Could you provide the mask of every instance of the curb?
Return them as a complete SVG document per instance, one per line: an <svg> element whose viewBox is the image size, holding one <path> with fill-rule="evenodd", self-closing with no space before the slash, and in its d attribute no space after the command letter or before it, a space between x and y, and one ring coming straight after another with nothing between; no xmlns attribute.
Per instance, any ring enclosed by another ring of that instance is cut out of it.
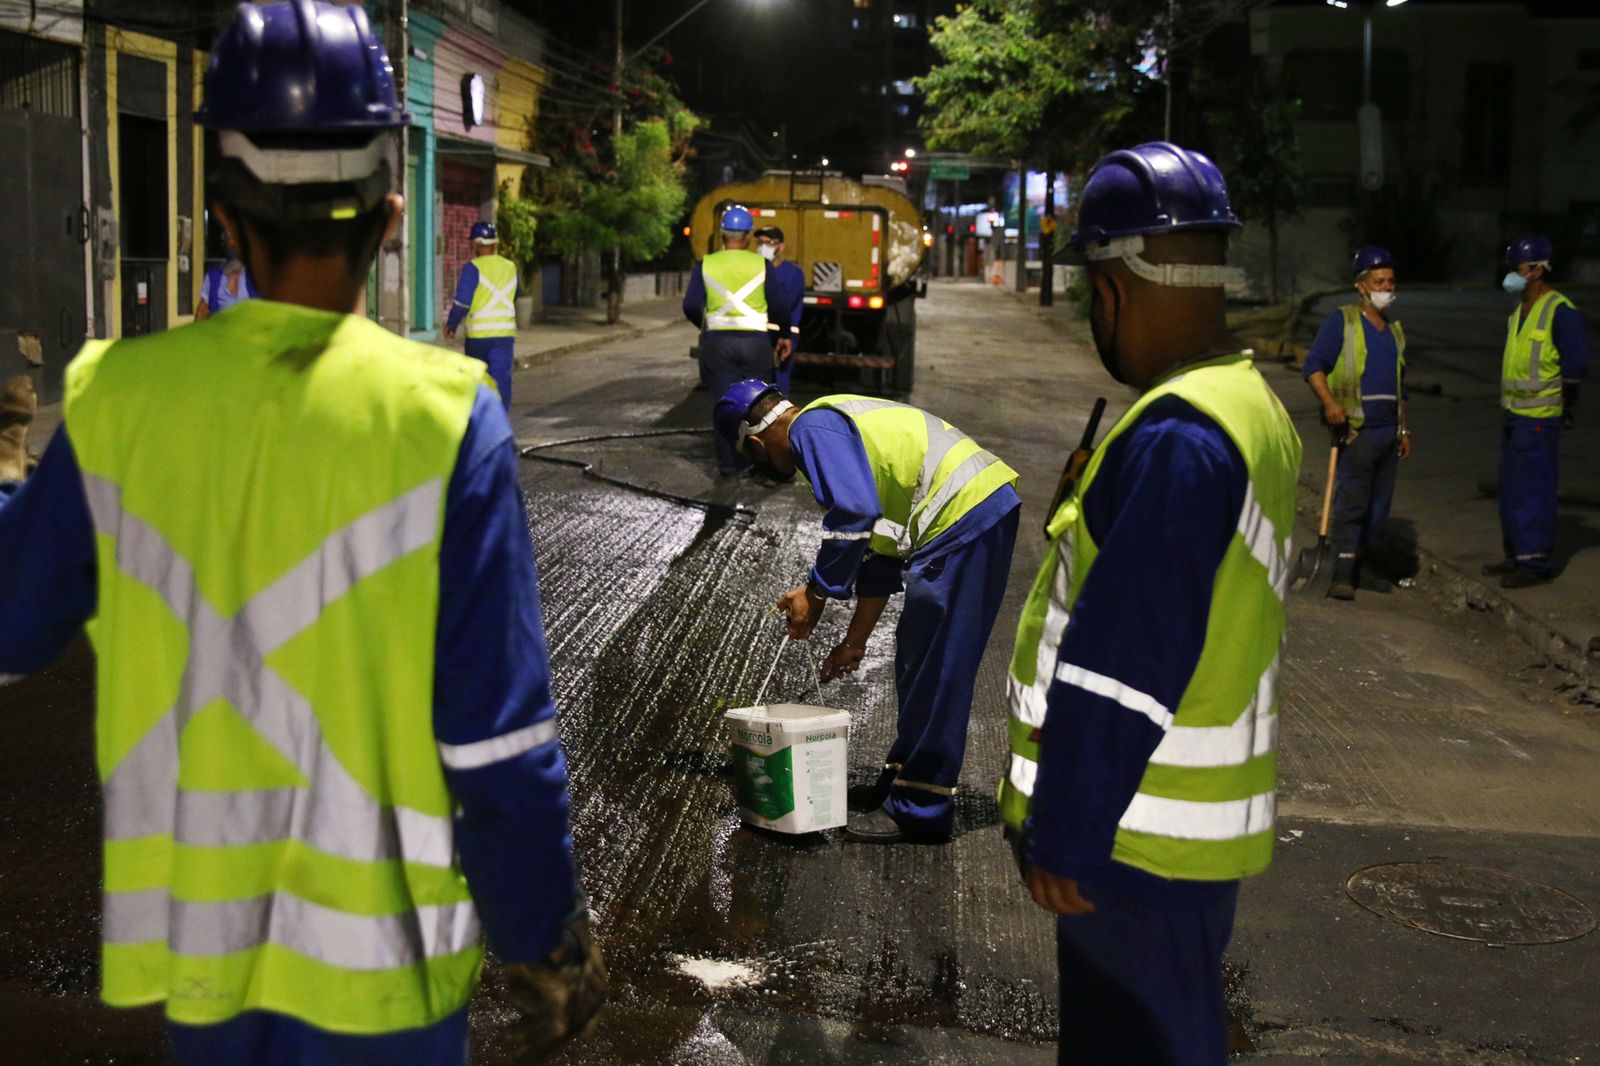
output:
<svg viewBox="0 0 1600 1066"><path fill-rule="evenodd" d="M645 326L635 326L624 324L624 331L604 334L569 342L515 357L514 371L526 370L553 357L604 345L619 340L634 339L667 329L677 324L677 320L669 320Z"/></svg>

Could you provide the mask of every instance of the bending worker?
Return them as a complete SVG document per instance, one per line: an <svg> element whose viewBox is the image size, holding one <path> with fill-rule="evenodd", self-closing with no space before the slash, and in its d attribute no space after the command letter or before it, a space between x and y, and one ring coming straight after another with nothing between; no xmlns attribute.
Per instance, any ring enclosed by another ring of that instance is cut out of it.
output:
<svg viewBox="0 0 1600 1066"><path fill-rule="evenodd" d="M1017 472L938 417L902 404L850 395L824 396L800 410L762 380L737 382L720 396L715 413L718 434L772 477L785 480L801 472L825 512L821 547L807 583L779 598L791 639L808 640L829 599L857 598L846 635L822 664L825 680L856 669L889 596L903 589L906 597L896 632L895 676L898 701L897 734L879 778L853 805L844 836L865 843L944 842L953 834L954 794L961 768L976 673L1003 597L1016 534L1020 502L1014 488Z"/></svg>
<svg viewBox="0 0 1600 1066"><path fill-rule="evenodd" d="M783 230L777 226L769 226L755 231L759 253L772 265L771 282L779 299L788 304L794 344L798 344L801 319L804 307L805 277L800 265L784 258L785 238ZM775 380L778 387L785 395L790 394L795 358L793 351L778 363L775 368ZM779 337L774 329L774 345Z"/></svg>
<svg viewBox="0 0 1600 1066"><path fill-rule="evenodd" d="M360 7L299 1L241 6L212 49L197 121L218 134L221 163L209 174L212 205L264 295L202 323L137 339L89 342L67 369L63 422L33 475L0 508L0 548L10 565L0 589L0 679L44 668L88 621L98 657L97 745L105 800L102 996L113 1007L164 1003L172 1052L180 1064L465 1063L468 1004L482 965L481 929L504 961L518 1015L508 1034L523 1053L542 1052L586 1027L605 996L605 977L573 870L564 756L557 736L535 566L519 498L509 422L473 361L400 338L353 314L378 247L402 222L393 131L406 124L383 47Z"/></svg>
<svg viewBox="0 0 1600 1066"><path fill-rule="evenodd" d="M793 310L775 283L771 264L751 249L753 218L745 208L733 205L724 211L720 219L722 250L710 253L694 266L682 303L685 315L702 328L699 347L702 379L712 395L714 412L717 398L736 382L747 379L773 380L773 368L789 358L794 346ZM719 476L735 478L748 464L719 433L715 435ZM777 341L769 341L769 332L777 332Z"/></svg>
<svg viewBox="0 0 1600 1066"><path fill-rule="evenodd" d="M223 264L209 269L204 276L200 298L195 307L194 315L195 321L201 321L243 300L255 298L258 294L236 248L229 243L226 248L227 258Z"/></svg>
<svg viewBox="0 0 1600 1066"><path fill-rule="evenodd" d="M1554 576L1552 557L1556 535L1560 438L1563 427L1572 427L1581 381L1588 371L1589 353L1584 321L1572 302L1548 283L1554 248L1545 237L1528 234L1507 247L1504 289L1521 300L1509 317L1502 367L1501 404L1503 408L1499 473L1499 510L1505 559L1483 566L1485 576L1500 576L1502 588L1523 588L1547 582Z"/></svg>
<svg viewBox="0 0 1600 1066"><path fill-rule="evenodd" d="M1093 341L1110 375L1141 395L1108 433L1048 521L1051 545L1024 608L1010 671L1012 755L999 806L1033 899L1057 918L1062 1063L1160 1063L1166 1066L1224 1066L1228 1057L1222 957L1231 933L1240 880L1268 867L1273 841L1277 694L1288 554L1301 446L1287 414L1227 326L1224 286L1243 278L1225 265L1229 234L1239 228L1222 176L1207 157L1163 141L1109 154L1097 163L1081 192L1078 226L1069 243L1087 261Z"/></svg>
<svg viewBox="0 0 1600 1066"><path fill-rule="evenodd" d="M1327 315L1320 327L1304 361L1304 377L1322 405L1324 421L1344 443L1340 451L1330 539L1337 556L1328 595L1339 600L1353 600L1361 567L1360 550L1381 545L1391 506L1398 462L1408 459L1413 448L1405 417L1404 374L1405 335L1400 322L1388 313L1396 297L1393 258L1385 248L1370 245L1357 252L1353 261L1354 286L1361 298ZM1381 587L1381 581L1367 580L1366 585Z"/></svg>
<svg viewBox="0 0 1600 1066"><path fill-rule="evenodd" d="M470 229L476 257L463 266L446 326L446 338L453 339L465 320L465 354L487 364L489 374L498 387L504 409L509 412L511 400L511 381L516 329L515 300L520 294L517 268L512 261L497 254L497 233L493 223L478 220Z"/></svg>

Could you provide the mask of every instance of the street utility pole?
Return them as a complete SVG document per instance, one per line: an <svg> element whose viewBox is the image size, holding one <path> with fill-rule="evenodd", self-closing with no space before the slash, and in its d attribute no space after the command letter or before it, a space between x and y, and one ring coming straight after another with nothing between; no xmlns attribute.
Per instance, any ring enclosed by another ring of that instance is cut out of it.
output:
<svg viewBox="0 0 1600 1066"><path fill-rule="evenodd" d="M622 106L624 55L623 34L624 0L615 0L615 43L613 129L613 157L620 182L621 158L620 152L623 127ZM607 322L611 324L620 318L623 285L621 248L619 240L611 250L612 269L610 286L607 293Z"/></svg>
<svg viewBox="0 0 1600 1066"><path fill-rule="evenodd" d="M1053 307L1053 265L1055 221L1054 170L1047 169L1045 175L1044 204L1040 222L1041 279L1040 307Z"/></svg>
<svg viewBox="0 0 1600 1066"><path fill-rule="evenodd" d="M1025 294L1027 287L1026 230L1027 196L1026 187L1028 172L1025 162L1019 160L1017 168L1018 176L1018 196L1017 200L1018 214L1015 291Z"/></svg>

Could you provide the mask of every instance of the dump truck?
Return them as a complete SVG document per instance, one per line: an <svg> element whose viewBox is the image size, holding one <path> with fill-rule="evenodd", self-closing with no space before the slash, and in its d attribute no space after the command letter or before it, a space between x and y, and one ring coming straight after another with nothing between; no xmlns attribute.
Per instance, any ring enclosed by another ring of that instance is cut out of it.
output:
<svg viewBox="0 0 1600 1066"><path fill-rule="evenodd" d="M720 248L719 223L724 209L738 204L750 210L757 228L777 225L785 233L785 255L805 272L806 286L796 359L799 364L862 368L873 371L878 390L910 391L915 375L916 298L927 292L923 269L927 244L921 218L899 177L851 179L835 172L771 170L756 180L720 185L698 200L690 219L689 237L696 259Z"/></svg>

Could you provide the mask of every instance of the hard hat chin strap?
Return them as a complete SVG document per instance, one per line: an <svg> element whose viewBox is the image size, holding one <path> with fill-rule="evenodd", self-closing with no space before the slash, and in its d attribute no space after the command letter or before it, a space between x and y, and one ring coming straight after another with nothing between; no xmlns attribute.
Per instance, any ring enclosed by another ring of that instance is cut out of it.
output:
<svg viewBox="0 0 1600 1066"><path fill-rule="evenodd" d="M1143 236L1136 235L1112 239L1102 245L1088 245L1082 254L1087 261L1119 259L1137 276L1154 284L1166 287L1203 288L1243 286L1246 273L1240 268L1214 265L1162 263L1151 263L1140 255L1145 249Z"/></svg>
<svg viewBox="0 0 1600 1066"><path fill-rule="evenodd" d="M748 437L757 435L769 428L784 413L793 409L794 405L786 400L780 400L763 418L760 422L753 425L746 423L740 423L737 449L741 452Z"/></svg>

